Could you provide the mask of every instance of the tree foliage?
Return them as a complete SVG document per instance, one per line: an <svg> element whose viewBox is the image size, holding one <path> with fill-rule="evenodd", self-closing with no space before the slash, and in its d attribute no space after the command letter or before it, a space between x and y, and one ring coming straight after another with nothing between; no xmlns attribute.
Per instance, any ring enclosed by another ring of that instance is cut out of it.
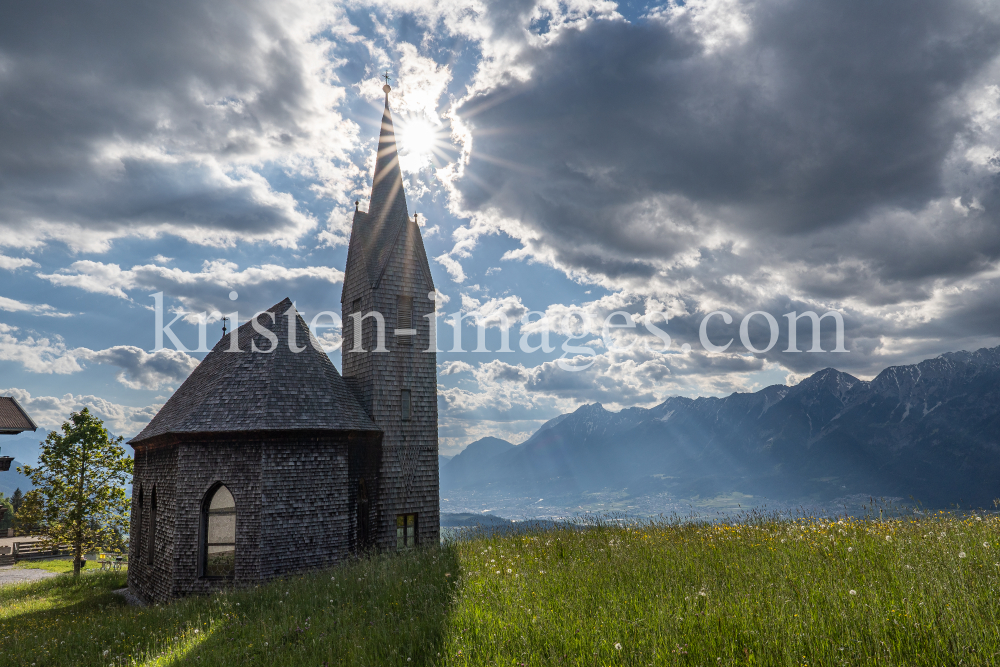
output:
<svg viewBox="0 0 1000 667"><path fill-rule="evenodd" d="M29 509L39 524L40 534L53 544L71 544L74 553L74 574L79 574L81 556L93 548L119 548L123 533L127 534L129 503L124 486L133 472L133 461L126 454L122 437L113 438L105 428L103 422L85 409L70 416L59 431L51 431L42 445L38 466L23 466L18 470L32 479L35 489L26 494L22 511Z"/></svg>
<svg viewBox="0 0 1000 667"><path fill-rule="evenodd" d="M19 510L21 505L23 501L24 495L19 487L16 488L11 497L11 501L15 513Z"/></svg>
<svg viewBox="0 0 1000 667"><path fill-rule="evenodd" d="M0 509L0 533L0 537L6 537L8 528L12 525L14 518L14 507L12 501L1 492L0 493L0 505L3 505Z"/></svg>

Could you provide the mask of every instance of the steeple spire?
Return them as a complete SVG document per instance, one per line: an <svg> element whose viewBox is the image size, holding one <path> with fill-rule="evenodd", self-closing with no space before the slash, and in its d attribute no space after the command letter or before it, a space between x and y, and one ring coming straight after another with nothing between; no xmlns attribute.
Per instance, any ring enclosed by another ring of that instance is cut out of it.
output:
<svg viewBox="0 0 1000 667"><path fill-rule="evenodd" d="M388 84L388 73L385 74L387 82L383 87L385 94L385 104L380 133L369 211L369 215L374 215L377 223L398 217L408 217L400 170L392 117L388 95L392 88Z"/></svg>

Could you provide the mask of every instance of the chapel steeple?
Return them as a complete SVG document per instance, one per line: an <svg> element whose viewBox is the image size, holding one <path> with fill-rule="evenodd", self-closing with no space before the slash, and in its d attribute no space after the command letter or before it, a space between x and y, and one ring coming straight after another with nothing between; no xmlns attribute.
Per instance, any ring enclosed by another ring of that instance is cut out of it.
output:
<svg viewBox="0 0 1000 667"><path fill-rule="evenodd" d="M368 210L363 212L358 203L353 218L342 296L343 343L341 348L343 377L368 415L383 432L381 469L377 481L377 544L383 548L406 548L415 543L437 544L439 537L439 516L436 345L434 336L435 288L416 216L409 217L389 100L390 85L386 74L385 99Z"/></svg>
<svg viewBox="0 0 1000 667"><path fill-rule="evenodd" d="M392 116L389 104L389 93L392 89L387 83L382 87L385 94L385 102L380 131L369 209L368 214L387 220L408 217Z"/></svg>

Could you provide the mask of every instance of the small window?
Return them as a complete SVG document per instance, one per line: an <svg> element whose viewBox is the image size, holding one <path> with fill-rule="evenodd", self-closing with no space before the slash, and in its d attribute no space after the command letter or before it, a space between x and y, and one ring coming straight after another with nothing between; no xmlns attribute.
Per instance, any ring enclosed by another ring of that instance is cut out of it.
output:
<svg viewBox="0 0 1000 667"><path fill-rule="evenodd" d="M203 572L206 577L233 577L235 569L235 554L236 518L234 497L225 486L219 486L206 504L204 520L204 532L205 540L203 552Z"/></svg>
<svg viewBox="0 0 1000 667"><path fill-rule="evenodd" d="M147 549L147 561L150 566L154 563L155 551L155 545L157 529L157 497L156 488L154 485L151 495L149 523L149 529Z"/></svg>
<svg viewBox="0 0 1000 667"><path fill-rule="evenodd" d="M413 548L416 544L417 526L417 514L403 514L397 516L397 549Z"/></svg>
<svg viewBox="0 0 1000 667"><path fill-rule="evenodd" d="M138 507L135 519L136 529L133 554L134 554L138 562L141 562L142 537L143 533L142 529L142 525L144 517L144 495L142 486L140 486L138 498Z"/></svg>
<svg viewBox="0 0 1000 667"><path fill-rule="evenodd" d="M401 419L405 421L410 419L412 410L411 401L411 392L408 388L401 390Z"/></svg>
<svg viewBox="0 0 1000 667"><path fill-rule="evenodd" d="M369 546L370 542L369 533L369 521L370 509L367 488L364 478L360 478L358 486L357 511L357 543L359 551Z"/></svg>
<svg viewBox="0 0 1000 667"><path fill-rule="evenodd" d="M413 343L413 334L415 334L413 327L413 298L408 296L399 296L397 300L397 315L396 336L400 346L411 346ZM403 331L412 332L404 334Z"/></svg>

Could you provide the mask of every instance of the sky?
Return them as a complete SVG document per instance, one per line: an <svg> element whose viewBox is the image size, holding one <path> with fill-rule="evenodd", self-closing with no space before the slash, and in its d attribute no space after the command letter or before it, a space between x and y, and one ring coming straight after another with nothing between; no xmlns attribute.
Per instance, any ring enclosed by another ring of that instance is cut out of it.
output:
<svg viewBox="0 0 1000 667"><path fill-rule="evenodd" d="M367 209L387 71L408 209L418 214L442 313L473 314L460 323L461 351L454 351L453 326L438 324L440 452L451 455L484 435L521 443L548 419L596 401L611 410L657 404L670 396L718 396L796 382L829 366L868 380L888 366L1000 343L1000 4L983 1L837 2L702 0L648 4L569 0L326 2L62 2L9 6L0 29L0 393L15 396L43 428L55 428L73 411L88 406L117 434L136 435L199 362L199 320L210 348L222 334L219 314L239 310L241 321L289 296L309 323L324 310L338 312L354 202ZM845 352L836 352L835 318L824 318L816 353L808 319L796 320L797 352L790 351L787 313L841 316ZM178 338L189 351L155 347L155 294L159 294ZM315 329L340 369L339 328ZM501 350L501 313L511 322L509 353ZM485 351L477 352L476 316L486 329ZM548 328L551 350L536 350Z"/></svg>

